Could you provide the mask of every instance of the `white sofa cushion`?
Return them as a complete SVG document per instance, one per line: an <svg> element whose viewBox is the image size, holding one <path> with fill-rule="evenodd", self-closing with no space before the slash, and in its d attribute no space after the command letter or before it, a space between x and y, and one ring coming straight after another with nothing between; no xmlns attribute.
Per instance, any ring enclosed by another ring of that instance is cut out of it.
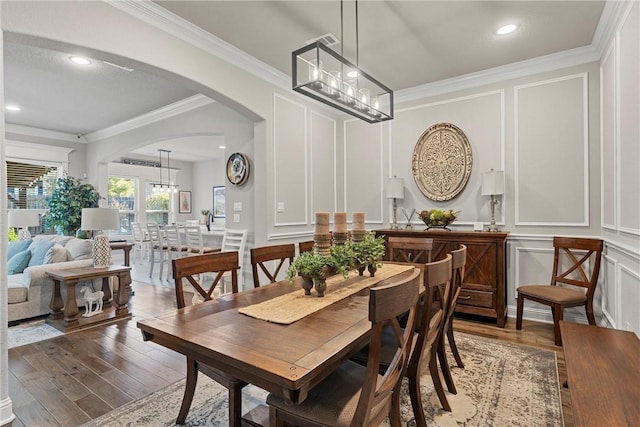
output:
<svg viewBox="0 0 640 427"><path fill-rule="evenodd" d="M92 240L78 239L70 239L65 246L67 253L67 260L78 260L89 259L91 258Z"/></svg>
<svg viewBox="0 0 640 427"><path fill-rule="evenodd" d="M44 264L48 264L55 263L64 262L68 260L68 253L66 249L61 244L55 243L49 250L46 254L44 258Z"/></svg>
<svg viewBox="0 0 640 427"><path fill-rule="evenodd" d="M20 303L26 301L28 297L28 284L24 284L22 280L23 273L8 275L8 304Z"/></svg>

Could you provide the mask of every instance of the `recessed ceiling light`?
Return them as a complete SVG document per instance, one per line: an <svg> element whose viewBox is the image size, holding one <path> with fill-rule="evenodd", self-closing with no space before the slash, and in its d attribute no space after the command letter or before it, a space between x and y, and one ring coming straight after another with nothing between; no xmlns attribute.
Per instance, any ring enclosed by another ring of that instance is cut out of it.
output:
<svg viewBox="0 0 640 427"><path fill-rule="evenodd" d="M501 27L496 31L496 34L501 35L505 35L511 33L517 29L517 25L513 24L509 24Z"/></svg>
<svg viewBox="0 0 640 427"><path fill-rule="evenodd" d="M220 144L219 149L226 149L226 146L225 145L221 145Z"/></svg>
<svg viewBox="0 0 640 427"><path fill-rule="evenodd" d="M91 62L88 58L77 56L71 56L70 55L69 60L79 65L89 65L92 63Z"/></svg>
<svg viewBox="0 0 640 427"><path fill-rule="evenodd" d="M16 111L21 111L21 108L19 106L15 105L6 105L5 108L6 110L11 111L18 112Z"/></svg>

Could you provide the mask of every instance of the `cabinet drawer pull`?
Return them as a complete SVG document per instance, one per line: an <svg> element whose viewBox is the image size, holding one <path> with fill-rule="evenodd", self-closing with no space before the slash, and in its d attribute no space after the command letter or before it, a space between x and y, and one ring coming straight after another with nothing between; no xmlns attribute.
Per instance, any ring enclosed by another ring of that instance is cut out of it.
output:
<svg viewBox="0 0 640 427"><path fill-rule="evenodd" d="M471 296L470 295L464 296L460 295L459 294L458 299L465 300L470 300L471 298Z"/></svg>

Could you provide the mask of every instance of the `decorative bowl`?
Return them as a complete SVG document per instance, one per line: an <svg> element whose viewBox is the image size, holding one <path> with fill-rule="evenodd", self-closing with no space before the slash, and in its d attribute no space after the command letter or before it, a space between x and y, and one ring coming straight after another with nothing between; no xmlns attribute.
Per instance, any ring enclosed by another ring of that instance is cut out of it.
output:
<svg viewBox="0 0 640 427"><path fill-rule="evenodd" d="M419 213L420 217L427 226L428 229L435 227L446 228L450 224L455 221L460 211L447 210L433 209L431 210L424 210Z"/></svg>

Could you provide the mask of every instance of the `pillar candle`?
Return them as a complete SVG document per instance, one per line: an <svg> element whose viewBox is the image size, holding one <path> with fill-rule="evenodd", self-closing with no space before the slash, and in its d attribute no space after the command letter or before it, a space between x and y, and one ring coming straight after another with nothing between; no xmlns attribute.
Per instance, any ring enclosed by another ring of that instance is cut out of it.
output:
<svg viewBox="0 0 640 427"><path fill-rule="evenodd" d="M346 212L335 212L334 215L334 232L339 233L347 233Z"/></svg>
<svg viewBox="0 0 640 427"><path fill-rule="evenodd" d="M359 231L364 230L365 230L365 216L364 212L354 212L353 215L353 230Z"/></svg>
<svg viewBox="0 0 640 427"><path fill-rule="evenodd" d="M327 234L330 232L329 225L330 214L327 212L316 212L316 229L315 234Z"/></svg>

